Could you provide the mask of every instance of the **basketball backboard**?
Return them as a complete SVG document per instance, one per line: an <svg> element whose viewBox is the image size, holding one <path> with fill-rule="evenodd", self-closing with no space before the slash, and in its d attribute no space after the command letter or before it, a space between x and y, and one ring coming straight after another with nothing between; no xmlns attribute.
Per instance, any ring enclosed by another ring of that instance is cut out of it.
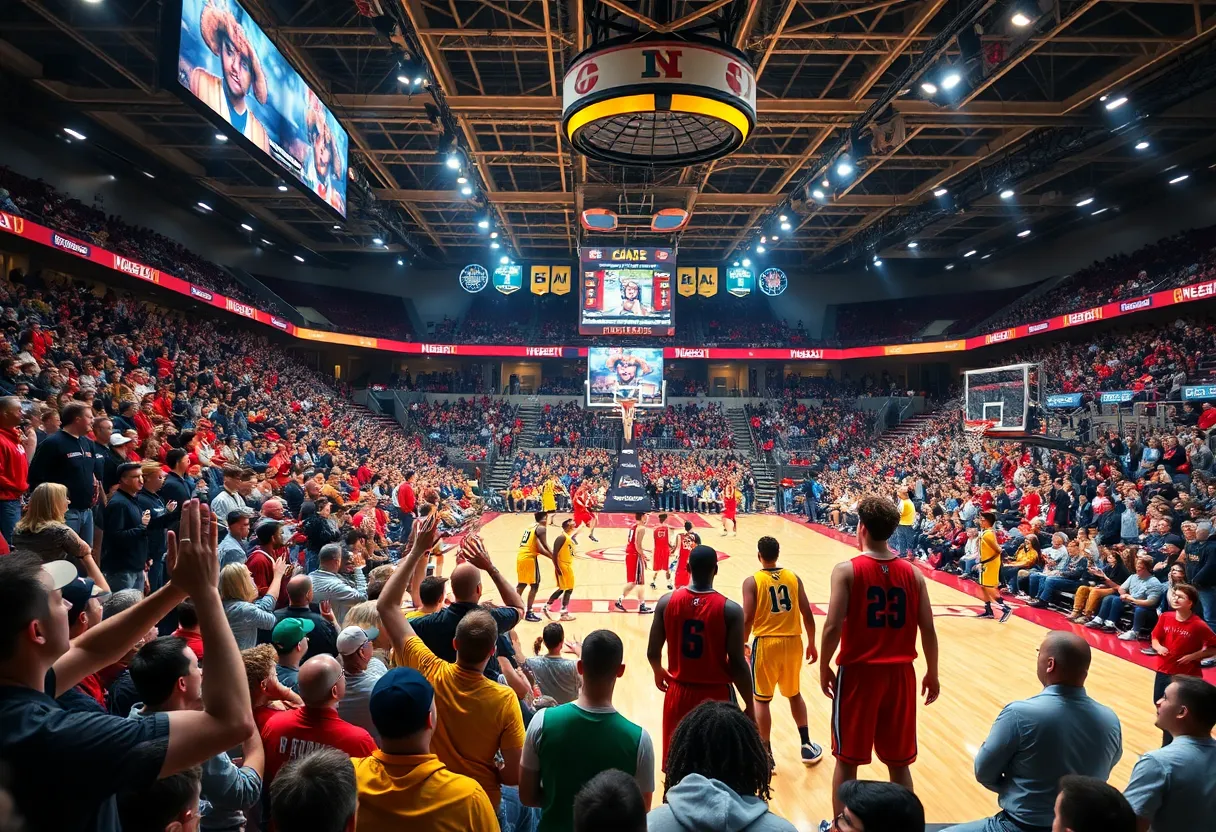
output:
<svg viewBox="0 0 1216 832"><path fill-rule="evenodd" d="M1028 430L1031 407L1038 402L1038 367L1033 364L1017 364L964 372L963 419L969 430L982 430L986 433L1023 433Z"/></svg>

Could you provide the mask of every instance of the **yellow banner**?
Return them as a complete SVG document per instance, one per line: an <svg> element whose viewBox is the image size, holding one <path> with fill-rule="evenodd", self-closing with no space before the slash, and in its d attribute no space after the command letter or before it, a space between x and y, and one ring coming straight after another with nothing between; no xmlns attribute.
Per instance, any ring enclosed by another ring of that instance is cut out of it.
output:
<svg viewBox="0 0 1216 832"><path fill-rule="evenodd" d="M697 291L697 276L695 267L687 267L681 266L677 268L677 291L680 296L689 297L694 296Z"/></svg>
<svg viewBox="0 0 1216 832"><path fill-rule="evenodd" d="M532 265L530 282L531 286L531 292L536 295L543 295L550 292L551 272L551 267L546 265Z"/></svg>
<svg viewBox="0 0 1216 832"><path fill-rule="evenodd" d="M697 267L697 293L702 296L709 297L716 295L718 288L718 267Z"/></svg>
<svg viewBox="0 0 1216 832"><path fill-rule="evenodd" d="M556 295L567 295L571 290L571 267L568 265L554 265L551 270L551 292Z"/></svg>

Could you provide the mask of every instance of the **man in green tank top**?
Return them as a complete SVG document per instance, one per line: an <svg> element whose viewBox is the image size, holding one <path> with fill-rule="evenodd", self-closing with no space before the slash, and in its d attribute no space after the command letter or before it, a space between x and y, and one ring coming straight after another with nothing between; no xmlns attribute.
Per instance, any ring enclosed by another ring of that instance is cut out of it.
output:
<svg viewBox="0 0 1216 832"><path fill-rule="evenodd" d="M578 669L583 681L578 699L567 704L538 711L528 727L521 763L520 799L526 805L540 808L543 812L537 832L570 832L573 828L573 803L579 789L603 770L618 769L636 779L648 811L654 790L655 755L651 738L643 728L620 715L613 706L612 699L616 680L624 674L623 645L617 634L607 630L596 630L584 638Z"/></svg>

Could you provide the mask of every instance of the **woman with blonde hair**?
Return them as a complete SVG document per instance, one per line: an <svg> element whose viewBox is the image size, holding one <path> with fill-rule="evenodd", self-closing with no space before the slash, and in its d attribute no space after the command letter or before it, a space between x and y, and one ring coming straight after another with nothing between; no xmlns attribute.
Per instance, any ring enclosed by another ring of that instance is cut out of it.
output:
<svg viewBox="0 0 1216 832"><path fill-rule="evenodd" d="M82 540L64 521L69 505L68 491L65 485L53 482L45 482L38 485L31 494L26 512L16 523L12 549L36 553L46 563L57 560L66 560L75 566L79 575L93 580L96 585L108 592L108 585L93 557L91 544Z"/></svg>
<svg viewBox="0 0 1216 832"><path fill-rule="evenodd" d="M1135 569L1135 547L1129 547L1122 553L1110 547L1102 546L1102 566L1092 565L1088 569L1094 583L1078 587L1074 596L1073 612L1067 620L1080 624L1087 624L1097 613L1104 598L1119 591L1122 585Z"/></svg>
<svg viewBox="0 0 1216 832"><path fill-rule="evenodd" d="M386 657L391 649L391 642L384 630L381 617L376 608L376 601L369 601L356 604L348 609L344 617L341 629L351 626L357 626L365 630L376 629L379 635L372 641L375 649Z"/></svg>
<svg viewBox="0 0 1216 832"><path fill-rule="evenodd" d="M248 569L245 564L235 563L227 565L220 571L219 590L228 622L237 642L238 648L243 650L256 645L258 630L272 630L277 622L273 613L279 593L280 584L288 566L286 558L281 557L274 560L272 581L266 593L259 598L256 586Z"/></svg>

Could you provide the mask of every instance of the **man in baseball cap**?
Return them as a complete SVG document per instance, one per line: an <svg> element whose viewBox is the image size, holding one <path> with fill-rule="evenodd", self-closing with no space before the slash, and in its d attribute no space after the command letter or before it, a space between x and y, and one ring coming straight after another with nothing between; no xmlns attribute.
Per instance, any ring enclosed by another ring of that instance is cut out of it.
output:
<svg viewBox="0 0 1216 832"><path fill-rule="evenodd" d="M375 626L366 629L356 626L348 626L339 633L336 644L345 679L345 693L338 705L339 716L351 724L364 728L378 741L379 736L370 712L370 696L375 685L388 671L387 665L373 655L374 641L380 632Z"/></svg>
<svg viewBox="0 0 1216 832"><path fill-rule="evenodd" d="M370 756L353 760L358 788L360 818L375 817L374 825L385 828L394 820L404 827L435 828L492 829L498 824L493 807L483 788L474 779L453 772L430 751L431 740L438 723L433 687L420 672L412 668L395 668L381 677L371 691L369 710L380 739L380 747Z"/></svg>
<svg viewBox="0 0 1216 832"><path fill-rule="evenodd" d="M299 668L308 647L308 635L315 627L313 620L297 618L284 618L278 622L272 630L271 641L277 653L276 675L280 683L294 692L299 694L298 676Z"/></svg>

